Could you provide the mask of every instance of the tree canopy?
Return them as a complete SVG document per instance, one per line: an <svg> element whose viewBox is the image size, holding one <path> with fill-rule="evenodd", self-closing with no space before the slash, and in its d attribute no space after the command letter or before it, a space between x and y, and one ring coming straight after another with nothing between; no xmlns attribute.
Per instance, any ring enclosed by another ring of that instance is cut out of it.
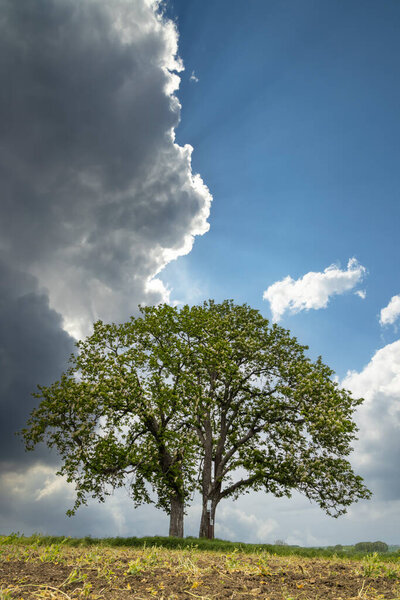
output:
<svg viewBox="0 0 400 600"><path fill-rule="evenodd" d="M152 502L170 514L170 535L183 536L183 517L184 505L194 488L197 459L197 439L188 428L182 409L180 382L181 358L178 351L172 352L174 331L170 318L172 314L168 305L158 309L157 317L135 318L124 324L105 324L100 321L94 324L94 333L85 340L77 343L77 353L70 356L70 368L52 386L38 386L38 392L34 394L41 402L33 412L24 433L27 450L32 449L38 442L45 441L49 447L56 447L62 462L58 472L76 485L76 505L67 513L72 515L81 504L85 504L89 495L103 502L113 489L125 486L136 505ZM154 501L151 489L157 494Z"/></svg>
<svg viewBox="0 0 400 600"><path fill-rule="evenodd" d="M200 536L210 536L217 506L223 498L235 498L250 491L264 490L277 496L290 496L293 490L301 492L332 516L341 515L353 501L371 496L360 476L355 475L348 460L357 429L352 416L361 399L355 399L332 380L333 371L319 359L313 362L305 355L306 349L287 330L269 323L257 310L228 301L218 304L211 300L199 306L172 307L166 304L154 307L142 307L140 316L120 325L97 322L92 335L77 344L77 353L71 357L69 369L51 387L40 386L36 395L40 402L23 433L28 450L41 440L58 449L62 463L59 472L75 483L77 494L74 510L91 495L102 501L112 489L128 483L130 494L136 504L153 501L170 515L170 534L182 536L184 510L196 488L202 495L203 510L200 527Z"/></svg>

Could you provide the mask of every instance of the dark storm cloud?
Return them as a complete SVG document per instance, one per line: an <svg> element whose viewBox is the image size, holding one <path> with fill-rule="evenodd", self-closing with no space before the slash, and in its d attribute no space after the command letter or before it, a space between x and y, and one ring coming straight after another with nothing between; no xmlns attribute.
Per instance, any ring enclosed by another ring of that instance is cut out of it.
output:
<svg viewBox="0 0 400 600"><path fill-rule="evenodd" d="M27 463L43 458L54 461L56 457L51 457L46 449L42 448L35 454L25 454L21 439L15 436L15 432L23 427L31 411L37 402L31 395L36 389L37 384L48 384L56 378L65 367L68 356L73 350L73 340L61 327L61 317L55 311L50 309L47 296L40 292L33 277L14 270L0 263L0 374L0 471L27 467Z"/></svg>
<svg viewBox="0 0 400 600"><path fill-rule="evenodd" d="M190 250L194 236L206 232L211 197L200 177L191 172L191 146L181 147L174 142L174 129L179 122L180 106L174 94L179 84L180 60L177 56L177 32L174 25L158 12L158 2L145 0L0 0L0 401L0 523L3 530L11 526L28 530L34 527L58 532L57 524L78 535L83 529L81 516L70 527L64 519L65 510L74 503L63 480L54 476L58 458L43 446L26 455L21 439L13 434L23 427L37 401L31 395L38 383L46 385L59 378L74 345L66 330L79 337L87 333L94 319L122 320L134 312L139 302L155 303L168 298L168 292L154 276L172 259ZM86 515L87 532L100 532L101 509L92 509Z"/></svg>
<svg viewBox="0 0 400 600"><path fill-rule="evenodd" d="M0 44L2 81L7 83L3 87L0 106L2 117L2 146L14 167L16 158L29 177L30 183L51 183L56 175L66 180L89 169L98 169L99 178L105 190L126 189L135 173L148 161L149 156L163 140L165 129L159 127L160 121L167 130L178 123L178 109L171 110L169 99L163 91L168 77L162 69L144 71L142 63L147 60L140 43L123 44L112 28L110 20L100 3L60 0L21 1L2 0L1 40ZM162 53L162 40L154 36L151 50L154 58ZM70 198L70 203L79 205L79 198ZM64 206L66 213L71 208Z"/></svg>
<svg viewBox="0 0 400 600"><path fill-rule="evenodd" d="M200 179L191 172L191 148L175 145L173 131L179 121L180 106L174 94L181 65L176 56L177 34L174 26L157 12L156 3L149 0L130 2L123 0L18 0L0 0L0 76L2 83L0 95L0 173L2 204L0 223L1 249L12 264L16 261L48 288L51 303L63 316L68 329L78 335L87 331L88 324L99 317L109 320L125 318L134 311L139 302L156 302L168 297L162 285L149 283L168 261L190 250L193 236L206 232L211 195Z"/></svg>

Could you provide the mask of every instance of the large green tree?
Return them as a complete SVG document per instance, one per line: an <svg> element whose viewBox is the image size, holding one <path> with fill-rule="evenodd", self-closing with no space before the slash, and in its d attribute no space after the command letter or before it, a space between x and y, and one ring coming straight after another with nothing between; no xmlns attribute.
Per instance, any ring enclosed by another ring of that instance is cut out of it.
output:
<svg viewBox="0 0 400 600"><path fill-rule="evenodd" d="M361 403L332 381L333 372L319 360L312 362L305 354L305 350L289 332L268 322L259 312L245 305L239 306L230 301L217 304L210 300L199 306L177 308L166 305L141 308L141 316L121 325L95 323L93 335L78 344L78 353L71 357L70 369L52 386L39 388L37 396L41 401L23 434L29 450L42 440L57 448L63 462L59 472L76 484L77 496L75 510L90 495L102 500L113 488L128 484L135 504L154 501L149 489L155 493L157 505L170 513L170 535L183 536L184 510L194 489L201 491L203 507L199 536L211 536L217 506L222 499L261 489L279 496L288 496L297 489L334 516L342 514L350 503L370 495L359 476L354 474L347 459L357 430L352 418L355 408Z"/></svg>

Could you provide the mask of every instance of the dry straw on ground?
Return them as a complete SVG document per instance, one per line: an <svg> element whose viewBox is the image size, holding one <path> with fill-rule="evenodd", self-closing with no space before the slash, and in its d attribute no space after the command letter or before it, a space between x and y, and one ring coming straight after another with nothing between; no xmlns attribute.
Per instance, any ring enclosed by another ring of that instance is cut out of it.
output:
<svg viewBox="0 0 400 600"><path fill-rule="evenodd" d="M206 552L198 550L195 546L180 550L172 550L156 547L140 549L121 549L96 546L75 548L60 544L46 546L15 544L0 545L0 600L75 600L79 599L98 600L143 600L147 599L174 600L252 599L273 600L359 600L400 600L400 562L383 563L377 555L367 557L360 561L332 558L304 558L296 556L278 556L265 552L249 555L235 551L228 553Z"/></svg>

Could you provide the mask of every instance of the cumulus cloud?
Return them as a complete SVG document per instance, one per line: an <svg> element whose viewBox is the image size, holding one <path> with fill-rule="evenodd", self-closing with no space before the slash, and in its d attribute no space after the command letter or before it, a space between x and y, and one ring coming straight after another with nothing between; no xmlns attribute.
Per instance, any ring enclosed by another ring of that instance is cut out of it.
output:
<svg viewBox="0 0 400 600"><path fill-rule="evenodd" d="M326 308L331 296L342 294L352 289L361 282L366 273L366 269L354 258L350 258L345 271L334 265L329 266L322 272L310 272L295 281L290 275L271 285L263 292L263 299L269 301L274 321L279 321L286 311L292 314L305 310Z"/></svg>
<svg viewBox="0 0 400 600"><path fill-rule="evenodd" d="M387 325L395 323L400 315L400 294L392 297L389 303L386 307L382 308L380 312L380 325Z"/></svg>
<svg viewBox="0 0 400 600"><path fill-rule="evenodd" d="M180 146L175 142L174 131L180 119L180 104L175 94L183 67L177 53L178 34L174 24L161 15L156 0L88 0L50 0L28 1L0 0L0 78L8 83L0 97L2 132L0 146L0 175L2 182L1 249L7 261L34 275L48 290L51 306L63 316L65 329L79 338L96 318L121 320L133 313L139 303L155 303L168 300L168 291L156 276L168 262L190 251L194 237L207 231L211 196L200 176L192 173L190 145Z"/></svg>
<svg viewBox="0 0 400 600"><path fill-rule="evenodd" d="M216 535L221 538L240 541L250 540L262 543L272 543L272 536L274 531L278 528L278 524L276 520L268 517L261 518L250 512L233 506L231 502L230 504L221 505L217 512L216 527Z"/></svg>
<svg viewBox="0 0 400 600"><path fill-rule="evenodd" d="M353 461L372 489L380 498L386 501L398 499L400 494L400 471L398 458L400 454L400 339L377 350L370 361L360 372L350 371L341 383L343 387L352 391L354 397L363 397L365 401L358 410L357 421L360 430Z"/></svg>

